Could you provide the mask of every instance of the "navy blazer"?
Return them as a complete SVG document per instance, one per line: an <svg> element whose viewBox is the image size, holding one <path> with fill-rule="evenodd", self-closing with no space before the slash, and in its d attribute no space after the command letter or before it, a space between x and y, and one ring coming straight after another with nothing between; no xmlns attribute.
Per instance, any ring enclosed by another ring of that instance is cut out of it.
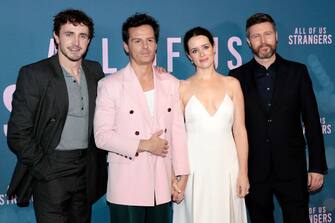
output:
<svg viewBox="0 0 335 223"><path fill-rule="evenodd" d="M271 109L267 110L257 88L256 81L254 75L255 59L231 71L230 74L239 80L244 95L245 105L246 128L247 128L249 144L249 176L251 182L261 182L267 179L269 176L274 174L281 179L290 179L300 176L306 175L307 171L304 130L308 147L309 167L309 172L326 173L327 169L324 144L319 115L316 99L312 87L312 83L305 65L290 61L284 59L277 54L276 59L278 66L275 77Z"/></svg>

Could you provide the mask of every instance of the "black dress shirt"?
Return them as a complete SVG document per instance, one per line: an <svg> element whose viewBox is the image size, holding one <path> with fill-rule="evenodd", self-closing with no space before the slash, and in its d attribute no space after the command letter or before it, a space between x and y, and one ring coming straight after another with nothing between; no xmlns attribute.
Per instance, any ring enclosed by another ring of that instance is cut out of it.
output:
<svg viewBox="0 0 335 223"><path fill-rule="evenodd" d="M260 95L267 110L268 112L271 108L272 104L272 100L273 90L276 72L277 68L276 70L277 65L276 61L272 64L270 65L268 69L261 65L255 61L254 62L254 75L257 87Z"/></svg>

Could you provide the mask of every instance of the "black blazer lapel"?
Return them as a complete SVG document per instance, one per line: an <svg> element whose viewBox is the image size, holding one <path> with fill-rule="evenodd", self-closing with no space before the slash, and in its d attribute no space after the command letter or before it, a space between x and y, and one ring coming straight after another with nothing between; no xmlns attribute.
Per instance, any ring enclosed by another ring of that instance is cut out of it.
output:
<svg viewBox="0 0 335 223"><path fill-rule="evenodd" d="M254 60L254 59L249 62L248 67L246 70L245 76L247 81L246 80L247 85L244 87L247 89L245 93L245 97L248 97L250 102L255 103L258 105L261 110L265 113L267 112L264 102L263 102L258 90L257 84L255 78L254 71L253 67L256 66L252 63L256 63Z"/></svg>
<svg viewBox="0 0 335 223"><path fill-rule="evenodd" d="M95 105L97 86L97 80L95 77L95 76L88 67L85 61L83 61L82 66L83 69L85 74L87 85L88 94L89 102L89 119L88 134L89 136L92 134L93 124L94 113L95 109Z"/></svg>
<svg viewBox="0 0 335 223"><path fill-rule="evenodd" d="M62 116L67 115L69 102L68 99L68 94L66 85L62 69L60 63L59 64L58 53L51 58L50 59L50 63L51 63L53 79L52 78L52 83L49 83L49 86L53 85L53 92L56 96L57 94L57 99L56 101L58 102L56 106L58 110Z"/></svg>
<svg viewBox="0 0 335 223"><path fill-rule="evenodd" d="M278 54L276 55L277 65L276 75L275 77L273 94L272 99L272 104L271 111L274 110L276 110L276 108L279 104L279 100L283 93L286 91L287 83L286 84L288 74L287 65L286 67L285 62Z"/></svg>

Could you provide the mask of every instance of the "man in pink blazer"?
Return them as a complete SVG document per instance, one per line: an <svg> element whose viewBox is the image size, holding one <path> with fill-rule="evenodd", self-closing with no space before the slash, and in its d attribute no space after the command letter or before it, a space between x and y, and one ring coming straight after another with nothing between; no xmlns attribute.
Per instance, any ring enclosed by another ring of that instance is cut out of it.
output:
<svg viewBox="0 0 335 223"><path fill-rule="evenodd" d="M135 14L127 19L122 28L122 35L124 43L124 50L128 54L130 62L127 66L116 73L106 77L99 82L94 124L95 141L98 147L109 152L108 157L109 167L107 193L107 199L110 208L111 222L116 223L163 223L168 222L168 205L171 200L172 186L172 179L179 175L180 181L186 183L189 172L185 130L179 96L179 81L168 73L156 74L153 65L157 48L157 42L159 34L159 26L155 19L145 14ZM179 192L183 193L183 186Z"/></svg>

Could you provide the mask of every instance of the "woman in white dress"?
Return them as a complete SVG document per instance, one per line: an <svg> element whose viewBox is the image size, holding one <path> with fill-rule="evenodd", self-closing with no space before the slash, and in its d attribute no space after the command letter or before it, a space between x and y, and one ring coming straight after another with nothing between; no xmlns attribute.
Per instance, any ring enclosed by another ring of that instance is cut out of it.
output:
<svg viewBox="0 0 335 223"><path fill-rule="evenodd" d="M184 47L188 57L195 66L196 72L188 79L180 83L180 95L184 108L185 120L187 132L191 175L189 175L188 182L175 180L173 198L176 202L173 208L173 223L246 223L247 221L244 197L248 194L249 186L247 161L248 157L248 150L247 135L244 120L244 101L240 85L237 79L219 74L215 69L214 59L215 55L214 39L209 31L199 26L188 31L184 37Z"/></svg>

